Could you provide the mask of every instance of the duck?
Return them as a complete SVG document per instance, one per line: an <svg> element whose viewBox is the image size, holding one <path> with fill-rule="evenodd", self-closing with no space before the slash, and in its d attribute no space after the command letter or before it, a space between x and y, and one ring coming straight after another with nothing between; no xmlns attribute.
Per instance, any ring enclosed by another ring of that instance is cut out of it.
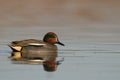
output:
<svg viewBox="0 0 120 80"><path fill-rule="evenodd" d="M66 46L64 44L60 42L56 33L52 32L49 32L45 34L43 38L43 40L31 39L29 39L16 41L9 42L11 43L7 45L12 49L13 52L24 52L29 51L33 49L33 51L39 50L38 51L42 50L55 51L57 50L57 46L54 44L58 44L62 46Z"/></svg>

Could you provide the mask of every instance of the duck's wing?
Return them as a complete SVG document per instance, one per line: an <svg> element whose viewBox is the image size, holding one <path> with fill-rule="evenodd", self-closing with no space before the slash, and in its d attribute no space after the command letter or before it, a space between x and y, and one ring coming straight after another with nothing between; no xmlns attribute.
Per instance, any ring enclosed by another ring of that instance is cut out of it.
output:
<svg viewBox="0 0 120 80"><path fill-rule="evenodd" d="M11 51L21 51L21 50L23 46L32 45L43 45L44 42L40 40L32 39L26 39L28 40L15 41L14 41L7 45L13 50Z"/></svg>
<svg viewBox="0 0 120 80"><path fill-rule="evenodd" d="M22 46L29 45L31 43L43 43L43 41L34 39L27 39L27 40L15 41L11 42L10 46L11 45L14 46Z"/></svg>

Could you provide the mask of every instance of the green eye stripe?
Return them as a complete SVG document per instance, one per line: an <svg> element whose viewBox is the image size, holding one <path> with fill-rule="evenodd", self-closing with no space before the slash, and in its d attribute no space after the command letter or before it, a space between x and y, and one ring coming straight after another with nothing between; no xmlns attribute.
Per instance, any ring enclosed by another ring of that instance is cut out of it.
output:
<svg viewBox="0 0 120 80"><path fill-rule="evenodd" d="M49 39L50 38L54 38L56 37L52 34L47 34L46 36L45 34L44 41L45 41Z"/></svg>

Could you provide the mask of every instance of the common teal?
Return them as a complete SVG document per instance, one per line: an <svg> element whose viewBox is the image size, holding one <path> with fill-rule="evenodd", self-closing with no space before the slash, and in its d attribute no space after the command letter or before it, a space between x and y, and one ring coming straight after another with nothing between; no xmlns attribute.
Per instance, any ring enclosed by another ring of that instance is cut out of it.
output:
<svg viewBox="0 0 120 80"><path fill-rule="evenodd" d="M55 45L56 43L61 45L64 46L64 44L59 41L57 36L56 34L52 32L48 32L47 35L46 33L44 37L42 42L42 40L31 39L18 41L15 41L11 42L8 46L14 51L11 53L11 57L10 57L12 61L16 61L29 64L37 64L42 63L45 71L50 71L48 72L55 71L57 69L57 65L59 65L60 61L56 61L56 57L58 56L58 50L56 45Z"/></svg>
<svg viewBox="0 0 120 80"><path fill-rule="evenodd" d="M60 42L57 36L54 32L49 32L46 34L45 35L43 39L43 42L42 40L30 39L18 41L14 41L12 42L8 45L13 51L14 52L21 52L23 48L25 48L30 49L28 48L36 49L36 47L41 47L41 50L38 51L44 50L48 51L47 50L53 51L57 50L57 46L53 44L59 44L63 46L64 46L64 44ZM32 47L29 47L30 46Z"/></svg>

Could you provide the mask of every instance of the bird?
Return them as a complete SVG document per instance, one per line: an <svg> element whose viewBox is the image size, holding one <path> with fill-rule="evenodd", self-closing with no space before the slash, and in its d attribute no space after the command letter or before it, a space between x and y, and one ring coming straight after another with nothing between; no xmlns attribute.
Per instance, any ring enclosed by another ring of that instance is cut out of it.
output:
<svg viewBox="0 0 120 80"><path fill-rule="evenodd" d="M29 50L32 48L34 50L39 48L35 48L38 47L42 49L40 50L45 50L43 49L52 51L57 50L57 46L54 44L58 44L64 46L66 46L64 44L60 42L57 35L53 32L49 32L45 34L43 38L43 40L31 39L22 40L18 41L14 41L10 42L11 43L7 45L11 48L13 52L21 52L23 49L25 52L25 48Z"/></svg>
<svg viewBox="0 0 120 80"><path fill-rule="evenodd" d="M7 45L12 49L11 58L13 60L20 60L24 58L27 59L39 59L49 61L52 59L54 59L53 56L56 57L57 57L58 49L56 45L54 44L58 44L64 46L65 46L64 44L60 42L57 35L53 32L49 32L45 34L43 38L43 40L31 39L29 39L16 41L9 42L11 43Z"/></svg>

